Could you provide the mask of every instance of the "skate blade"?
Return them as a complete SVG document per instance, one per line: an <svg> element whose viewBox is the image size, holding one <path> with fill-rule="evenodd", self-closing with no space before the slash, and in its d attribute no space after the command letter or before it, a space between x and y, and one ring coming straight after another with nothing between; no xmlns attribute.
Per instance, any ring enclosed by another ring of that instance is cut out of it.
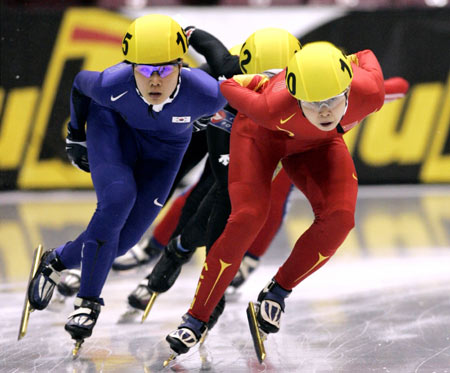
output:
<svg viewBox="0 0 450 373"><path fill-rule="evenodd" d="M262 363L266 357L266 354L264 344L265 336L260 332L259 327L257 320L255 307L253 302L249 302L247 310L247 316L250 330L255 350L259 363Z"/></svg>
<svg viewBox="0 0 450 373"><path fill-rule="evenodd" d="M155 292L153 292L149 301L147 305L141 320L141 323L143 323L146 319L151 309L152 308L157 296L158 296L159 293Z"/></svg>
<svg viewBox="0 0 450 373"><path fill-rule="evenodd" d="M85 340L76 340L75 345L75 346L72 351L72 358L74 359L78 358L79 354L79 352L84 341Z"/></svg>
<svg viewBox="0 0 450 373"><path fill-rule="evenodd" d="M175 360L178 355L177 353L173 352L169 357L168 359L163 362L163 367L167 367L170 362L174 360Z"/></svg>
<svg viewBox="0 0 450 373"><path fill-rule="evenodd" d="M42 245L38 245L34 252L33 260L28 282L24 303L21 319L20 327L19 329L18 340L22 339L26 335L29 319L30 314L33 310L30 303L28 299L28 288L31 281L35 275L39 266L42 256L44 252Z"/></svg>
<svg viewBox="0 0 450 373"><path fill-rule="evenodd" d="M201 337L200 342L199 340L199 345L200 347L203 346L204 343L208 335L208 331L209 333L208 329Z"/></svg>

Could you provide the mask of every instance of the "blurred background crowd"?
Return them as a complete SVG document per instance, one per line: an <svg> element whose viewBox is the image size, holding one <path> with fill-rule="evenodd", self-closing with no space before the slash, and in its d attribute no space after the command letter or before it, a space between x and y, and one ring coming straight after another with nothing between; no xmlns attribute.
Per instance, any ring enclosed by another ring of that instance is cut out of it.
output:
<svg viewBox="0 0 450 373"><path fill-rule="evenodd" d="M449 7L449 0L4 0L9 6L28 7L33 7L62 8L70 6L94 6L111 9L117 9L123 7L127 7L140 8L152 6L242 6L295 6L299 5L318 6L329 6L334 5L365 9L390 8L423 7Z"/></svg>

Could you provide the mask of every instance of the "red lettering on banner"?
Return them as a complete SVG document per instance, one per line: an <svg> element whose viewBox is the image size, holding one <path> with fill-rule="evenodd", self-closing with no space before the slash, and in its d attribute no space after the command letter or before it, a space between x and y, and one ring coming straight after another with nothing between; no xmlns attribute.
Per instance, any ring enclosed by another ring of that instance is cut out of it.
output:
<svg viewBox="0 0 450 373"><path fill-rule="evenodd" d="M115 44L122 44L122 38L116 36L118 35L113 35L101 32L95 30L83 28L76 27L73 31L71 36L72 40L81 41L100 41Z"/></svg>

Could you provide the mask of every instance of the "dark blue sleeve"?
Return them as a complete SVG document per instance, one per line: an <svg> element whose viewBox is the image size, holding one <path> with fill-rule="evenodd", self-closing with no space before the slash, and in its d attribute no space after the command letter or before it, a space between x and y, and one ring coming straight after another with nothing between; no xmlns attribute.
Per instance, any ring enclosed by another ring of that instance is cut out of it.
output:
<svg viewBox="0 0 450 373"><path fill-rule="evenodd" d="M71 114L71 126L75 129L84 131L85 124L91 100L101 103L102 100L100 87L101 73L93 71L81 71L76 75L72 89L70 106Z"/></svg>
<svg viewBox="0 0 450 373"><path fill-rule="evenodd" d="M220 88L219 82L210 76L206 73L198 69L198 78L197 83L202 87L201 91L205 94L204 103L204 107L205 111L203 116L210 116L214 114L225 106L227 102L225 98L222 94Z"/></svg>

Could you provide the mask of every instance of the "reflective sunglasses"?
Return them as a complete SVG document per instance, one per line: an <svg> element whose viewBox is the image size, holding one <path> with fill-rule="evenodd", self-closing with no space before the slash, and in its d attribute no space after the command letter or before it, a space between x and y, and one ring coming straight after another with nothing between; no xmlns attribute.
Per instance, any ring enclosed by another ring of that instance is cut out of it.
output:
<svg viewBox="0 0 450 373"><path fill-rule="evenodd" d="M340 94L337 95L329 99L321 101L305 101L299 100L299 102L303 107L308 109L313 110L319 111L323 105L327 106L331 110L335 108L342 102L341 97L346 96L349 90L348 89L348 88Z"/></svg>
<svg viewBox="0 0 450 373"><path fill-rule="evenodd" d="M164 78L171 74L176 68L178 65L176 62L175 64L155 65L143 65L139 64L135 65L135 69L141 74L147 78L150 78L154 72L158 73L158 75L162 78Z"/></svg>

